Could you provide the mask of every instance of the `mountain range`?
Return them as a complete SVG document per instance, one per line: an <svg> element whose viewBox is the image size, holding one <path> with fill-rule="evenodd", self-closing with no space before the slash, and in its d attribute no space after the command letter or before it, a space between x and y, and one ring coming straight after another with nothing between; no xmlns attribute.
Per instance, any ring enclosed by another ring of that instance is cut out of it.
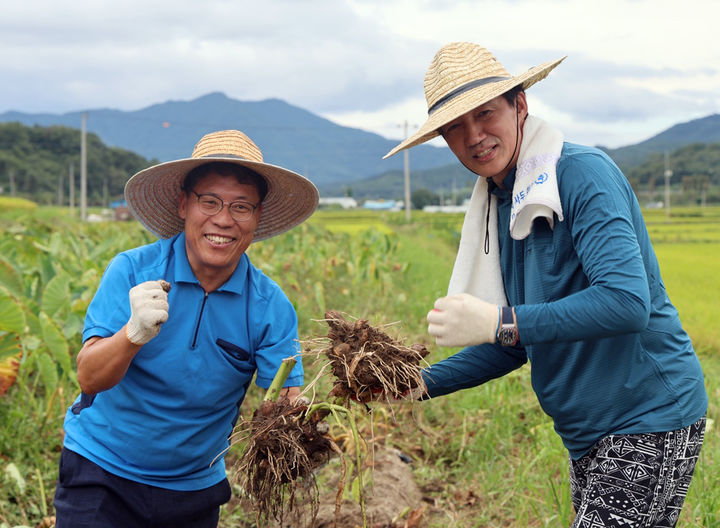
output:
<svg viewBox="0 0 720 528"><path fill-rule="evenodd" d="M134 111L103 109L87 110L87 131L96 133L105 144L129 150L150 159L165 161L190 157L195 143L206 133L226 129L237 129L243 131L258 145L266 162L286 167L308 177L318 186L362 179L390 170L403 167L402 155L382 161L382 157L399 142L363 130L342 126L278 99L270 99L254 102L234 100L221 93L212 93L190 101L169 101ZM26 125L81 127L82 111L59 114L32 114L13 111L0 114L0 122L16 121ZM413 150L413 165L418 168L428 168L450 163L455 158L448 148L424 145Z"/></svg>
<svg viewBox="0 0 720 528"><path fill-rule="evenodd" d="M403 175L403 155L382 160L382 156L395 146L398 142L363 130L342 126L282 100L240 101L215 92L187 101L169 101L133 111L106 109L87 110L87 130L96 134L107 145L128 150L154 161L164 161L189 157L196 142L207 132L232 128L242 130L259 146L266 162L282 166L303 174L313 181L324 195L342 194L350 187L358 197L402 197ZM614 149L603 148L625 171L644 162L650 154L674 150L691 143L720 143L720 114L713 115L678 124L642 142ZM425 144L413 148L410 160L414 188L422 186L438 193L471 185L475 177L459 164L448 148ZM36 114L11 111L0 114L0 122L19 122L25 125L81 127L82 111L59 114Z"/></svg>

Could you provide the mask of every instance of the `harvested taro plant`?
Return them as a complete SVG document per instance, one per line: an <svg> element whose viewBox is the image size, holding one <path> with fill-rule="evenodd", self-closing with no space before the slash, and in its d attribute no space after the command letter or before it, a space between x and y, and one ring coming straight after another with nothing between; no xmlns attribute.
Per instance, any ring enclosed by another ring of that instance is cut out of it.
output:
<svg viewBox="0 0 720 528"><path fill-rule="evenodd" d="M340 457L341 469L335 501L335 526L339 518L347 471L346 455L332 439L327 419L331 418L352 436L355 445L353 465L357 480L358 497L363 519L363 527L367 526L363 489L363 479L360 437L354 415L347 405L349 399L364 403L374 400L390 402L407 398L408 394L423 387L421 369L428 350L421 344L406 346L364 320L349 321L338 311L327 311L325 317L329 330L326 338L315 340L320 346L306 352L325 357L330 360L304 392L311 390L329 365L335 379L327 398L335 403L323 402L310 403L305 401L291 402L286 398L277 399L280 391L296 361L293 357L284 360L262 403L248 423L239 426L239 430L246 435L246 446L235 468L238 482L253 505L258 521L273 518L279 521L298 503L310 508L311 519L315 519L319 506L319 494L313 473L336 453ZM299 492L304 494L301 500L296 496Z"/></svg>
<svg viewBox="0 0 720 528"><path fill-rule="evenodd" d="M329 395L341 398L351 398L360 402L375 400L391 401L406 398L412 392L424 386L421 374L421 370L428 352L423 344L414 344L408 347L390 336L379 328L371 326L367 320L360 319L349 321L338 311L326 311L325 320L330 328L327 337L329 344L320 350L330 361L332 371L336 381Z"/></svg>
<svg viewBox="0 0 720 528"><path fill-rule="evenodd" d="M315 519L319 505L319 495L314 476L315 470L327 462L333 454L338 454L341 462L341 471L335 503L335 519L339 517L347 469L343 452L329 435L329 424L324 420L331 416L344 428L349 428L357 443L359 438L354 418L346 407L325 402L311 403L304 401L290 402L286 397L278 398L281 388L296 362L295 358L286 358L283 362L259 408L255 411L251 420L243 429L249 429L246 447L235 467L238 482L253 506L259 525L265 525L264 521L271 518L281 522L286 512L293 510L296 502L309 506L311 519ZM344 414L349 426L345 426L340 416ZM298 492L303 494L302 498L296 501ZM360 463L358 450L356 464Z"/></svg>

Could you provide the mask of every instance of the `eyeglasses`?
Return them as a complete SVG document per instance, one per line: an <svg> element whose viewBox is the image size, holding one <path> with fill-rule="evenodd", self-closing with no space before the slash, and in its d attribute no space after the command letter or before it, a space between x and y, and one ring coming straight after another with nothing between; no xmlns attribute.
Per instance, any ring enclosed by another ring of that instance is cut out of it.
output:
<svg viewBox="0 0 720 528"><path fill-rule="evenodd" d="M193 194L195 194L197 198L200 211L207 216L213 216L217 214L227 205L231 216L236 222L243 222L248 220L252 217L255 210L260 204L255 205L248 202L242 201L225 202L217 196L212 194L199 194L192 189Z"/></svg>

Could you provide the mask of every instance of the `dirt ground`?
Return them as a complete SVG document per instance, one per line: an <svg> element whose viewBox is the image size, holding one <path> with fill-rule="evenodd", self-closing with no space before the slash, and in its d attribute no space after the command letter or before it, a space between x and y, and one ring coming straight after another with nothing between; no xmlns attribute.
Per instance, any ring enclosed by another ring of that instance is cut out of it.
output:
<svg viewBox="0 0 720 528"><path fill-rule="evenodd" d="M372 485L365 488L365 500L367 520L367 526L371 528L414 528L418 527L425 508L421 491L414 481L411 465L402 459L408 459L394 449L377 449L373 459L368 457L367 464L371 467ZM290 513L279 528L333 528L335 505L335 494L337 489L338 467L335 461L322 468L318 473L317 479L325 478L324 473L330 473L321 487L320 503L317 517L314 526L307 515L296 516ZM353 528L364 526L360 507L358 503L346 498L342 503L340 515L337 526L341 528Z"/></svg>

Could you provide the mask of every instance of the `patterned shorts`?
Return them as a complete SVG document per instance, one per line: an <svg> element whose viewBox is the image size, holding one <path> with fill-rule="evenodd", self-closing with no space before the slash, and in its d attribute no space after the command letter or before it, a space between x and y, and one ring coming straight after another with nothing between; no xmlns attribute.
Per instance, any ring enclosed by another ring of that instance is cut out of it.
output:
<svg viewBox="0 0 720 528"><path fill-rule="evenodd" d="M599 528L616 527L639 528L673 528L677 523L704 438L706 418L704 417L691 426L673 431L660 433L611 435L599 441L588 454L577 460L570 460L570 479L573 504L577 513L572 528Z"/></svg>

